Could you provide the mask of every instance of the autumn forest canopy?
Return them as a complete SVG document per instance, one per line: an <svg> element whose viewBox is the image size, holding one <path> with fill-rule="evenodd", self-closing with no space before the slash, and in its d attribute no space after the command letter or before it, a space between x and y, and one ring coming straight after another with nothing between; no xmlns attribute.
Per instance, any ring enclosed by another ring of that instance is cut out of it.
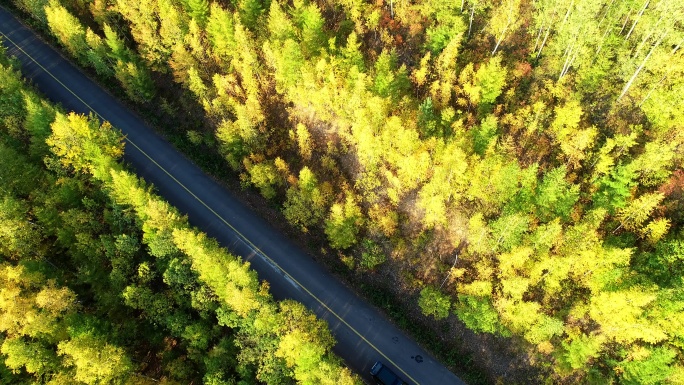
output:
<svg viewBox="0 0 684 385"><path fill-rule="evenodd" d="M326 324L301 304L290 300L277 302L270 296L268 283L259 281L254 270L202 233L190 227L186 219L118 161L123 152L123 136L111 126L92 117L66 113L40 97L22 81L17 67L0 51L0 321L0 384L125 384L129 385L180 384L361 384L331 351L334 340Z"/></svg>
<svg viewBox="0 0 684 385"><path fill-rule="evenodd" d="M461 325L477 333L502 337L541 374L537 377L560 383L684 384L684 8L679 0L387 0L221 0L12 0L29 21L50 35L74 60L153 115L168 134L190 152L215 154L218 161L207 168L229 170L247 190L258 192L304 237L325 242L320 252L341 262L349 275L387 283L389 293L420 312L429 325ZM40 226L42 233L2 230L4 265L0 280L41 314L56 317L54 331L24 332L6 328L2 352L7 357L37 343L58 365L78 371L78 356L69 352L92 341L120 350L122 365L134 366L123 352L141 349L102 339L117 322L104 317L106 306L136 309L152 331L165 330L173 336L139 343L159 349L167 371L183 369L171 357L185 357L183 365L201 365L211 377L215 358L227 354L237 365L221 378L257 378L265 383L288 375L300 382L307 371L283 346L294 342L277 330L245 331L240 320L262 312L249 307L265 295L256 285L239 300L213 291L212 280L191 255L198 239L161 222L183 220L176 216L161 218L125 199L108 163L83 159L118 156L120 148L110 142L95 153L71 153L55 137L61 127L91 127L93 120L64 116L2 83L3 151L25 158L5 180L17 180L5 193L0 214L18 222L15 226ZM328 352L332 341L318 326L302 326L316 343L328 370L346 378ZM87 275L50 267L56 253L70 266L95 266L105 258L111 270L92 268ZM270 303L269 317L296 319L303 311L293 304ZM54 309L41 302L39 287L63 293L64 302ZM43 369L7 358L6 366L31 374ZM44 175L40 190L30 191L25 181L29 174ZM251 353L270 348L274 362L263 363ZM171 319L164 309L180 307L193 314ZM91 317L72 326L65 312ZM80 337L92 322L105 329ZM108 288L100 288L97 274L108 274ZM224 338L217 324L236 331ZM191 262L172 262L182 252ZM146 262L129 262L139 253ZM93 183L110 186L100 193Z"/></svg>

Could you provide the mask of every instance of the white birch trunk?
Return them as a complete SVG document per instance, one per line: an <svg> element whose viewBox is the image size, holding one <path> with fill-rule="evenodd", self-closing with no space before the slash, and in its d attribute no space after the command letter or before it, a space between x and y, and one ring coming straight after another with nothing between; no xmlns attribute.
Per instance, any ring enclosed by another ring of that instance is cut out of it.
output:
<svg viewBox="0 0 684 385"><path fill-rule="evenodd" d="M671 53L671 55L674 55L681 47L681 46L684 42L684 37L673 49Z"/></svg>
<svg viewBox="0 0 684 385"><path fill-rule="evenodd" d="M533 51L536 52L538 47L539 43L542 33L544 25L544 21L546 20L542 20L542 23L539 29L536 37L535 44Z"/></svg>
<svg viewBox="0 0 684 385"><path fill-rule="evenodd" d="M560 29L566 22L569 16L574 5L574 0L572 0L571 4L570 5L567 10L563 20L561 23L560 27L557 29Z"/></svg>
<svg viewBox="0 0 684 385"><path fill-rule="evenodd" d="M639 104L639 108L640 107L649 99L651 95L670 74L673 71L674 67L670 66L667 71L658 82L653 85L650 89L646 95ZM672 51L671 55L677 54L676 53L684 42L684 39L678 43Z"/></svg>
<svg viewBox="0 0 684 385"><path fill-rule="evenodd" d="M611 0L611 1L606 8L606 10L603 15L597 26L597 28L599 31L603 23L606 19L612 8L613 3L614 4L615 0ZM613 28L612 26L607 26L606 31L602 36L601 41L598 46L598 47L595 52L595 56L598 55L601 50L606 38L609 33Z"/></svg>
<svg viewBox="0 0 684 385"><path fill-rule="evenodd" d="M641 107L645 101L646 102L649 99L652 93L667 77L670 71L667 72L659 81L652 86L646 95L641 101L638 106Z"/></svg>
<svg viewBox="0 0 684 385"><path fill-rule="evenodd" d="M601 28L600 27L605 19L606 19L607 14L609 13L615 0L612 0L608 5L605 12L597 26L597 27Z"/></svg>
<svg viewBox="0 0 684 385"><path fill-rule="evenodd" d="M657 22L655 24L649 31L642 40L639 45L635 50L633 56L633 57L637 57L639 53L648 40L649 39L651 38L663 19L663 15L661 15Z"/></svg>
<svg viewBox="0 0 684 385"><path fill-rule="evenodd" d="M573 53L574 55L574 47L576 43L576 39L573 39L573 43L567 48L565 54L564 53L565 59L564 64L558 78L558 81L560 81L567 71L571 62Z"/></svg>
<svg viewBox="0 0 684 385"><path fill-rule="evenodd" d="M643 6L639 12L628 33L625 38L625 40L628 40L636 25L640 19L640 18L643 14L645 10L648 6L650 2L650 0L646 0L646 1Z"/></svg>
<svg viewBox="0 0 684 385"><path fill-rule="evenodd" d="M568 64L568 65L566 68L564 74L563 72L563 76L565 76L574 63L574 62L577 58L579 53L579 49L576 49L573 54L572 58Z"/></svg>
<svg viewBox="0 0 684 385"><path fill-rule="evenodd" d="M551 28L551 26L550 25L547 29L546 33L539 50L536 56L538 59L541 54L547 40L549 36Z"/></svg>
<svg viewBox="0 0 684 385"><path fill-rule="evenodd" d="M621 93L617 99L617 101L621 100L621 99L628 91L631 86L638 75L642 70L650 57L655 50L661 43L667 34L666 31L655 44L654 44L649 52L640 65L636 70L624 87Z"/></svg>
<svg viewBox="0 0 684 385"><path fill-rule="evenodd" d="M493 56L496 52L497 51L500 44L503 40L506 32L511 23L510 18L507 23L502 32L501 36L498 40L491 54Z"/></svg>
<svg viewBox="0 0 684 385"><path fill-rule="evenodd" d="M454 262L449 270L449 271L446 277L443 281L441 285L440 286L440 290L446 282L447 280L450 276L452 271L456 264L458 260L458 255L457 253Z"/></svg>
<svg viewBox="0 0 684 385"><path fill-rule="evenodd" d="M624 21L621 29L620 32L621 33L623 32L629 19L630 13L631 15L631 9L627 14Z"/></svg>
<svg viewBox="0 0 684 385"><path fill-rule="evenodd" d="M469 38L471 33L473 20L474 14L474 4L471 4L471 8L469 24L468 33L468 38Z"/></svg>
<svg viewBox="0 0 684 385"><path fill-rule="evenodd" d="M608 34L612 29L613 28L609 26L606 31L603 35L600 43L595 53L595 57L596 55L597 57L601 50L606 38Z"/></svg>

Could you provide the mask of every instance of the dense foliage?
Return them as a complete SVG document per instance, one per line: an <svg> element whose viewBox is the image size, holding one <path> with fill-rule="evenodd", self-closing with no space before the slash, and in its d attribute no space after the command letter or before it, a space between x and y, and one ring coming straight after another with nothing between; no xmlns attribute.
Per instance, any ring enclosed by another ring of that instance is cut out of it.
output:
<svg viewBox="0 0 684 385"><path fill-rule="evenodd" d="M63 113L39 97L21 81L18 71L0 54L0 272L0 382L4 384L192 384L356 384L360 381L330 353L334 340L325 323L295 301L275 302L249 265L220 248L216 242L189 226L186 219L117 161L123 150L122 136L110 126L91 117Z"/></svg>
<svg viewBox="0 0 684 385"><path fill-rule="evenodd" d="M203 126L185 133L192 144L214 148L247 184L280 205L292 226L325 235L351 269L386 269L393 272L425 314L440 318L455 316L477 332L517 337L546 364L557 380L639 383L684 383L684 215L684 172L682 168L684 101L684 8L679 0L465 0L461 1L255 0L212 2L205 0L13 0L47 28L78 61L118 81L132 100L168 105L169 81L181 85L187 112L203 118Z"/></svg>

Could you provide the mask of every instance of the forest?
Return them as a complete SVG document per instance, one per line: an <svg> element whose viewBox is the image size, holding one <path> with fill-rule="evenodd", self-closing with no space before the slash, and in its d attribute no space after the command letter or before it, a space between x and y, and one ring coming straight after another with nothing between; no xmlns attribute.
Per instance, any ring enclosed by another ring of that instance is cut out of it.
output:
<svg viewBox="0 0 684 385"><path fill-rule="evenodd" d="M362 383L330 351L335 342L327 326L300 303L289 301L275 302L269 293L268 283L259 281L254 271L207 236L189 226L186 219L118 161L123 151L123 136L111 126L92 117L66 113L43 99L22 81L18 69L0 52L0 63L0 285L0 384L214 384L358 384Z"/></svg>
<svg viewBox="0 0 684 385"><path fill-rule="evenodd" d="M51 35L74 60L126 95L131 102L175 118L176 125L165 129L181 137L188 152L212 152L220 161L213 170L229 170L245 189L260 194L268 205L278 208L299 237L323 241L319 253L344 265L348 276L386 287L398 304L419 310L442 342L457 338L439 331L458 323L472 332L504 339L541 374L524 382L566 383L684 384L684 55L684 9L679 0L372 0L11 0L29 21ZM86 170L109 181L103 166L66 163L74 170ZM29 151L46 146L37 139Z"/></svg>

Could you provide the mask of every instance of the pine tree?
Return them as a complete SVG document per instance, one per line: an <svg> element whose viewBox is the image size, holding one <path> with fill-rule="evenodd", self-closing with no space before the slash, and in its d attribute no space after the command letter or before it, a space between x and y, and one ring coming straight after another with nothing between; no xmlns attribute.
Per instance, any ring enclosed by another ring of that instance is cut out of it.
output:
<svg viewBox="0 0 684 385"><path fill-rule="evenodd" d="M268 30L270 38L269 41L274 42L283 42L288 39L295 39L295 29L293 24L288 15L279 4L279 1L271 1L268 17Z"/></svg>
<svg viewBox="0 0 684 385"><path fill-rule="evenodd" d="M623 227L630 231L636 231L641 229L643 224L649 217L653 211L663 198L662 193L647 193L632 201L624 208L617 211L617 217L621 223L614 231L614 232Z"/></svg>
<svg viewBox="0 0 684 385"><path fill-rule="evenodd" d="M404 92L408 89L409 83L406 73L406 67L397 68L396 57L394 53L383 51L375 62L375 71L373 89L380 97L388 97L395 101L401 98Z"/></svg>
<svg viewBox="0 0 684 385"><path fill-rule="evenodd" d="M254 31L258 29L258 21L268 6L268 4L264 4L263 0L239 0L237 3L237 9L238 7L241 22L250 30Z"/></svg>
<svg viewBox="0 0 684 385"><path fill-rule="evenodd" d="M212 44L212 52L219 58L219 62L228 66L235 52L236 44L234 36L233 18L231 14L216 3L212 3L209 17L207 21L206 29L209 40Z"/></svg>
<svg viewBox="0 0 684 385"><path fill-rule="evenodd" d="M255 164L245 159L246 169L250 176L250 182L260 190L261 195L268 199L273 199L276 195L276 187L282 182L280 176L276 167L272 161L262 161Z"/></svg>
<svg viewBox="0 0 684 385"><path fill-rule="evenodd" d="M636 341L641 341L652 344L665 340L667 336L659 325L646 318L644 312L645 308L657 298L651 290L644 290L638 287L634 287L629 290L624 290L612 292L602 292L592 296L589 311L591 318L601 326L601 332L609 339L622 343L630 344Z"/></svg>
<svg viewBox="0 0 684 385"><path fill-rule="evenodd" d="M620 379L626 384L640 384L649 383L654 384L666 382L673 371L672 364L677 354L675 351L666 347L658 347L653 349L642 348L632 354L635 358L628 358L620 363L620 368L624 371Z"/></svg>
<svg viewBox="0 0 684 385"><path fill-rule="evenodd" d="M109 76L113 75L112 64L108 56L108 47L101 37L88 28L86 32L86 41L90 48L85 55L89 65L93 67L98 74L104 76Z"/></svg>
<svg viewBox="0 0 684 385"><path fill-rule="evenodd" d="M17 6L33 18L39 22L44 25L47 24L46 10L45 9L49 4L49 0L21 0L14 2Z"/></svg>
<svg viewBox="0 0 684 385"><path fill-rule="evenodd" d="M459 11L456 8L456 4L447 2L435 1L429 1L423 3L421 7L421 13L426 14L434 18L434 23L426 31L426 43L427 47L433 54L437 55L444 49L453 42L459 42L466 31L466 27L462 17L458 15Z"/></svg>
<svg viewBox="0 0 684 385"><path fill-rule="evenodd" d="M159 20L159 29L158 33L162 44L169 51L177 44L183 41L183 39L188 29L188 22L187 17L179 6L172 0L157 0ZM205 3L206 8L203 21L205 21L209 11L208 7Z"/></svg>
<svg viewBox="0 0 684 385"><path fill-rule="evenodd" d="M171 53L170 48L162 43L162 39L159 33L160 24L158 4L156 0L115 0L115 9L119 13L128 21L131 34L137 44L137 54L149 64L152 68L165 73L165 65Z"/></svg>
<svg viewBox="0 0 684 385"><path fill-rule="evenodd" d="M315 3L310 3L306 4L302 1L300 2L295 2L295 7L292 12L293 14L293 21L299 30L299 41L301 45L304 56L310 58L318 56L319 52L326 48L327 39L324 33L323 26L325 22L323 18L320 10Z"/></svg>
<svg viewBox="0 0 684 385"><path fill-rule="evenodd" d="M344 203L335 203L331 206L328 218L325 222L325 232L332 247L338 249L347 249L358 242L358 233L363 221L363 216L360 209L356 203L352 195L347 195L346 199Z"/></svg>
<svg viewBox="0 0 684 385"><path fill-rule="evenodd" d="M482 156L493 141L496 142L497 130L497 118L493 115L489 114L483 119L479 127L473 130L473 148L476 153Z"/></svg>
<svg viewBox="0 0 684 385"><path fill-rule="evenodd" d="M631 188L636 184L635 180L637 176L631 164L617 165L609 174L602 177L597 181L598 187L593 198L595 207L601 207L607 209L610 213L614 213L618 210L624 208L632 194Z"/></svg>
<svg viewBox="0 0 684 385"><path fill-rule="evenodd" d="M434 162L427 180L419 192L418 207L424 210L423 225L427 228L431 228L437 225L447 225L447 219L448 207L456 206L460 200L466 187L465 180L459 176L465 174L468 167L465 153L463 153L455 142L451 142L443 146L437 148L434 155Z"/></svg>
<svg viewBox="0 0 684 385"><path fill-rule="evenodd" d="M598 357L601 351L604 339L601 335L597 336L581 334L577 337L573 338L569 341L564 341L562 344L563 349L556 354L559 358L561 362L561 368L558 369L570 372L585 369L590 360Z"/></svg>
<svg viewBox="0 0 684 385"><path fill-rule="evenodd" d="M510 333L501 323L498 313L495 308L491 305L489 297L480 297L468 295L458 295L459 303L455 305L454 311L461 321L465 323L468 328L475 331L499 335L510 335Z"/></svg>
<svg viewBox="0 0 684 385"><path fill-rule="evenodd" d="M189 11L190 16L196 21L199 26L203 28L206 24L209 13L209 5L208 0L187 0Z"/></svg>
<svg viewBox="0 0 684 385"><path fill-rule="evenodd" d="M40 378L40 377L49 378L51 374L60 370L60 360L52 349L46 347L43 343L27 340L23 338L6 338L2 344L0 351L6 357L4 364L13 371L20 372L22 368L28 373Z"/></svg>
<svg viewBox="0 0 684 385"><path fill-rule="evenodd" d="M568 183L565 179L566 171L565 167L560 167L547 172L544 176L542 181L537 187L534 200L536 205L535 210L538 218L544 221L549 221L557 217L565 219L569 219L573 208L579 197L579 186Z"/></svg>
<svg viewBox="0 0 684 385"><path fill-rule="evenodd" d="M72 337L69 341L60 342L58 346L58 354L65 357L67 365L75 367L75 372L74 379L87 383L93 383L121 381L128 377L133 369L133 365L130 359L122 349L108 343L101 338L94 336L89 333L84 333Z"/></svg>
<svg viewBox="0 0 684 385"><path fill-rule="evenodd" d="M501 66L501 56L495 56L488 61L488 63L480 67L475 74L475 80L480 92L479 99L482 104L486 105L493 104L494 102L502 92L506 82L507 70Z"/></svg>
<svg viewBox="0 0 684 385"><path fill-rule="evenodd" d="M491 15L490 26L492 35L495 37L496 43L490 55L495 55L506 37L515 34L520 25L520 19L519 15L520 7L520 0L504 0L498 7L494 9Z"/></svg>
<svg viewBox="0 0 684 385"><path fill-rule="evenodd" d="M431 287L427 287L421 290L418 302L423 314L432 316L438 320L448 317L451 306L451 303L448 297L438 290Z"/></svg>
<svg viewBox="0 0 684 385"><path fill-rule="evenodd" d="M28 216L29 209L26 205L26 203L9 196L4 196L0 201L0 254L7 258L18 260L23 255L30 255L34 258L39 258L41 254L40 245L42 237L38 227L33 223Z"/></svg>
<svg viewBox="0 0 684 385"><path fill-rule="evenodd" d="M89 51L89 47L86 41L86 30L77 18L70 13L65 7L61 6L58 0L51 0L49 4L45 9L46 16L48 25L51 31L70 54L77 58L79 61L86 62L87 59L85 55Z"/></svg>
<svg viewBox="0 0 684 385"><path fill-rule="evenodd" d="M319 184L317 177L308 167L303 167L299 174L299 180L296 186L290 187L286 193L286 200L284 206L284 212L285 216L289 222L304 229L317 224L323 219L327 199L326 195Z"/></svg>

